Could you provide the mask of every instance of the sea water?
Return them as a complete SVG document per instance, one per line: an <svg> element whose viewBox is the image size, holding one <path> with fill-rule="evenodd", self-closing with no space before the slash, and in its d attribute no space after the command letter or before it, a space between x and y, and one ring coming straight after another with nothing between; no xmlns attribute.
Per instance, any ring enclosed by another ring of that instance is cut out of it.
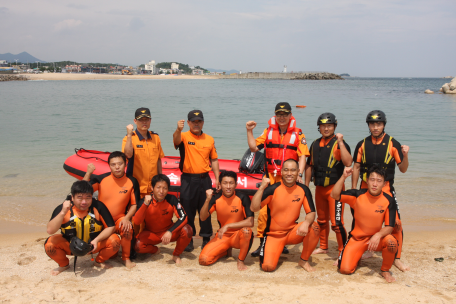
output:
<svg viewBox="0 0 456 304"><path fill-rule="evenodd" d="M319 81L259 80L108 80L0 82L1 161L0 166L0 220L10 220L43 225L47 222L54 207L64 199L74 179L63 170L63 162L79 148L107 151L120 150L127 124L133 123L135 109L149 106L152 114L151 130L159 133L165 155L179 155L173 146L172 137L178 120L187 119L187 113L194 109L202 110L205 118L204 131L214 137L219 159L240 159L247 148L245 123L250 120L258 122L253 134L259 137L273 113L276 103L285 101L290 103L299 128L303 130L309 144L319 136L316 123L319 115L324 112L333 112L338 118L337 132L341 132L353 151L357 143L369 134L365 119L369 110L380 109L386 113L388 120L386 131L402 144L410 146L408 171L404 175L396 169L395 186L403 218L411 222L420 223L427 220L437 219L451 221L456 218L455 204L456 158L456 96L442 94L426 95L424 89L438 91L447 79L351 78L344 80ZM304 109L295 108L296 105L306 105Z"/></svg>

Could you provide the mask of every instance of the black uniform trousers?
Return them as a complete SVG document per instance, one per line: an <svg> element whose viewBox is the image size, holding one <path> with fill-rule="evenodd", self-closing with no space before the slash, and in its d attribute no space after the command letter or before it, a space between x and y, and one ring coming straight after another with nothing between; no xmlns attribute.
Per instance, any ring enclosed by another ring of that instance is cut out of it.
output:
<svg viewBox="0 0 456 304"><path fill-rule="evenodd" d="M193 235L196 235L196 231L194 222L197 211L199 213L206 199L206 190L213 188L212 187L212 181L208 174L191 174L183 173L181 177L180 202L186 213L188 218L188 224L193 228ZM200 229L199 236L204 237L211 237L213 233L211 221L211 215L204 222L199 219Z"/></svg>

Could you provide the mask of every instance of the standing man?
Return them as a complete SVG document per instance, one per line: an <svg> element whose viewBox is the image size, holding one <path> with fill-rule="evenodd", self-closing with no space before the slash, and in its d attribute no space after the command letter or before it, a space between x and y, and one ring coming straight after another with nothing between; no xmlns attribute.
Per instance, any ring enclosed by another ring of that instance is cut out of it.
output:
<svg viewBox="0 0 456 304"><path fill-rule="evenodd" d="M127 126L127 135L123 138L122 151L128 157L127 175L132 175L138 181L140 188L140 195L142 199L146 195L152 192L151 181L154 176L162 173L162 169L161 160L164 156L159 135L149 130L151 122L151 116L149 108L140 108L136 110L134 122L137 127L135 131L132 124Z"/></svg>
<svg viewBox="0 0 456 304"><path fill-rule="evenodd" d="M318 243L320 228L315 221L315 209L311 193L307 186L297 182L299 167L298 162L293 159L288 159L283 163L281 173L282 177L282 181L269 186L270 180L265 176L260 187L252 199L251 210L254 212L259 211L261 207L266 207L267 211L267 224L263 241L260 248L260 267L267 272L274 271L276 267L284 246L288 244L303 244L302 253L298 265L310 272L314 271L308 261L312 252ZM302 206L306 214L304 221L298 223Z"/></svg>
<svg viewBox="0 0 456 304"><path fill-rule="evenodd" d="M285 102L279 102L275 108L275 115L268 121L269 127L264 130L260 137L255 139L253 135L253 130L256 126L256 121L250 121L246 123L248 145L252 153L265 148L265 154L266 158L268 175L271 185L282 180L281 169L284 161L291 158L299 162L298 182L303 183L304 181L303 177L306 159L310 155L306 141L305 136L300 129L296 127L296 122L291 112L291 107L289 103ZM262 243L267 216L266 208L261 208L258 218L257 236L260 238L260 244ZM256 250L250 254L254 257L259 256L261 244ZM284 247L284 253L288 253L288 249Z"/></svg>
<svg viewBox="0 0 456 304"><path fill-rule="evenodd" d="M330 196L332 189L343 173L345 167L349 167L353 164L349 146L345 142L341 133L334 134L337 126L337 120L334 114L330 113L323 113L318 117L317 124L322 137L313 142L310 149L310 156L307 160L306 173L306 185L308 186L312 176L316 187L315 194L315 200L317 212L317 222L320 227L320 247L313 252L313 254L328 253L329 220L331 220L331 227L336 233L339 253L341 252L346 241L347 233L344 226L343 217L344 210L343 206L336 211L336 204L334 199Z"/></svg>
<svg viewBox="0 0 456 304"><path fill-rule="evenodd" d="M185 121L183 120L178 121L176 130L173 135L173 140L175 148L179 150L181 158L179 166L182 173L181 178L180 200L185 211L188 217L188 223L193 230L193 235L197 235L194 223L196 212L200 213L206 198L206 190L212 189L212 182L209 176L209 171L213 171L215 178L217 192L220 188L219 179L219 166L218 157L214 143L214 139L210 136L203 133L204 117L202 111L198 110L193 110L188 113L188 118L187 123L190 129L188 132L182 132ZM203 237L202 249L210 240L213 232L210 216L204 222L199 218L200 227L200 231L199 235ZM191 252L194 248L192 239L185 251Z"/></svg>
<svg viewBox="0 0 456 304"><path fill-rule="evenodd" d="M388 272L393 264L398 247L398 242L391 234L395 225L396 215L396 202L391 196L382 191L385 181L385 171L375 165L370 167L366 173L367 189L342 191L345 181L353 172L353 168L345 168L342 176L334 186L331 195L334 199L343 204L347 202L354 211L354 227L351 232L347 242L339 256L339 261L338 265L340 273L345 274L350 274L354 273L363 254L367 249L371 252L376 251L382 251L383 262L381 268L381 274L388 283L394 282L395 278Z"/></svg>
<svg viewBox="0 0 456 304"><path fill-rule="evenodd" d="M394 198L397 204L396 192L393 186L394 182L395 170L396 164L402 173L406 172L409 165L408 158L409 146L402 145L392 137L384 132L387 120L385 113L379 110L375 110L368 113L366 119L371 135L358 143L354 152L353 158L355 162L353 169L352 182L352 189L356 189L359 177L361 180L361 189L367 188L367 172L372 165L377 165L386 172L385 183L383 191ZM396 223L392 235L398 240L399 246L394 264L400 271L407 271L411 269L400 261L402 249L403 237L402 225L400 218L399 207L397 207L397 214Z"/></svg>
<svg viewBox="0 0 456 304"><path fill-rule="evenodd" d="M205 247L202 251L199 257L199 261L200 265L208 266L214 263L220 258L224 256L231 256L231 248L241 249L237 261L237 269L241 271L248 269L244 262L249 251L253 241L253 233L251 229L254 225L254 214L250 208L251 202L248 196L240 193L236 193L235 189L237 185L237 174L232 171L223 171L220 175L221 193L217 194L213 197L213 189L206 190L207 198L201 210L200 217L204 222L214 211L217 213L217 219L220 225L220 228L216 235Z"/></svg>
<svg viewBox="0 0 456 304"><path fill-rule="evenodd" d="M98 191L98 198L105 204L112 216L115 222L115 232L121 236L122 259L129 270L136 265L130 259L131 245L133 234L133 229L131 220L136 211L136 204L140 199L139 185L135 178L125 174L126 160L125 154L119 151L115 151L110 154L108 158L108 162L111 172L100 176L95 176L91 179L92 174L96 168L93 164L89 164L86 175L83 180L89 181L93 187L94 191Z"/></svg>

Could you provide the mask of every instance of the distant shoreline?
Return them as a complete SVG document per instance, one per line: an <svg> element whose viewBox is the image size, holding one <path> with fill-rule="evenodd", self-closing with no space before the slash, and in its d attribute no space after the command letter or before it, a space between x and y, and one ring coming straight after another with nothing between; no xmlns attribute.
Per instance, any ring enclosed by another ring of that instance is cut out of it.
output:
<svg viewBox="0 0 456 304"><path fill-rule="evenodd" d="M30 80L127 80L154 79L158 80L163 79L171 79L176 80L181 79L218 79L218 76L211 76L189 75L149 75L125 75L103 74L94 74L72 73L43 73L39 74L20 74L26 76Z"/></svg>

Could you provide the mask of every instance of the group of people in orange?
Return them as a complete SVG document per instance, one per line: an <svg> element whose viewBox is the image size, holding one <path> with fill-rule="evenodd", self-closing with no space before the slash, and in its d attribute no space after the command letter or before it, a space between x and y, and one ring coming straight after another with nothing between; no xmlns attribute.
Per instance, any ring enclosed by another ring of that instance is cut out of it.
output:
<svg viewBox="0 0 456 304"><path fill-rule="evenodd" d="M161 251L156 245L176 242L173 259L176 264L181 264L181 253L194 251L193 238L196 234L195 217L198 212L200 227L199 235L203 238L199 260L200 265L208 266L223 257L232 255L232 248L239 249L236 266L240 270L248 269L244 263L253 243L254 212L259 212L257 234L261 244L250 256L259 258L260 269L267 272L275 270L281 254L288 253L287 244L302 244L303 248L298 265L310 272L315 270L309 262L311 255L327 253L330 228L336 233L339 255L336 264L341 274L352 274L362 258L370 258L373 251L381 251L383 259L381 274L387 282L395 281L389 269L394 265L403 272L410 269L400 261L402 249L403 234L396 194L393 186L396 165L403 174L407 171L409 146L402 145L384 131L387 120L384 112L375 110L368 113L366 120L371 135L358 143L352 157L350 148L340 133L334 133L338 123L334 113L322 113L316 122L321 136L308 147L305 136L297 126L289 103L281 102L276 105L275 113L261 135L255 139L253 132L257 122L246 122L247 141L252 154L265 149L265 172L260 186L252 198L236 191L237 173L230 171L220 171L213 137L203 133L204 117L200 110L189 111L187 123L190 131L183 132L185 120L178 121L173 141L181 156L179 167L182 173L181 177L180 200L169 194L170 179L162 173L161 160L164 156L158 134L149 130L151 122L151 111L146 108L136 109L134 121L136 128L128 124L121 151L112 152L107 159L111 172L94 176L95 166L90 163L82 181L76 181L65 201L54 210L46 231L52 235L45 241L45 252L60 266L50 272L55 276L69 268L69 255L79 256L99 253L93 263L98 267L111 268L107 260L116 256L121 247L121 258L128 270L136 266L132 260L138 254L155 254ZM352 230L347 234L343 220L345 203L350 206L353 217ZM211 215L215 210L220 227L213 237ZM345 190L345 180L351 176L351 190ZM316 187L314 197L308 186L312 180ZM214 189L208 171L213 171L215 178ZM299 223L302 207L306 213L304 219ZM98 199L93 198L94 191L98 191Z"/></svg>

